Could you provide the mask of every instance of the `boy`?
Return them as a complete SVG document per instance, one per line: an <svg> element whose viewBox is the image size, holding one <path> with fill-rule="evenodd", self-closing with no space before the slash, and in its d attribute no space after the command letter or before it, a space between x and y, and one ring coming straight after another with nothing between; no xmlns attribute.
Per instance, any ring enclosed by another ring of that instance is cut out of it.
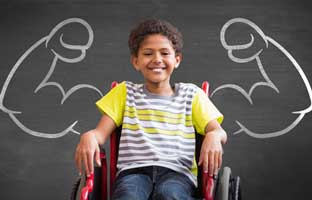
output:
<svg viewBox="0 0 312 200"><path fill-rule="evenodd" d="M132 30L129 37L129 46L131 54L131 62L135 69L143 75L145 84L135 84L131 82L123 82L113 89L101 99L95 103L103 115L97 127L83 134L77 147L75 159L81 174L83 164L87 174L93 173L93 158L100 166L99 151L99 144L104 144L112 131L118 126L122 126L117 167L118 171L112 199L147 199L191 199L197 183L196 177L197 167L194 156L195 148L195 131L205 135L202 145L199 162L203 169L211 175L216 174L221 165L222 159L222 144L226 143L227 137L225 132L220 125L223 117L200 88L192 84L182 83L170 84L170 76L180 63L182 59L182 49L183 43L181 34L176 28L166 21L154 19L144 21Z"/></svg>

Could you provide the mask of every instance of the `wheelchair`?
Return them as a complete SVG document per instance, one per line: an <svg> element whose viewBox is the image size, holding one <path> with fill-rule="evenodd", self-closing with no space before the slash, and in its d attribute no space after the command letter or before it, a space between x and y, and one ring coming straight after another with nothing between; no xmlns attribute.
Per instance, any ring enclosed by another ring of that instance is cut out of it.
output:
<svg viewBox="0 0 312 200"><path fill-rule="evenodd" d="M85 173L79 176L73 186L70 199L73 200L108 200L110 195L112 192L113 185L116 179L118 150L121 128L117 128L110 136L110 148L109 169L107 162L108 160L104 149L102 146L100 155L101 161L101 167L94 167L94 173L87 177ZM207 172L203 172L200 166L198 168L198 187L194 199L211 200L242 200L241 187L241 181L239 176L234 177L232 175L230 167L225 167L219 171L218 175L214 176L209 176ZM196 160L199 160L200 149L203 138L201 134L196 134ZM207 95L209 95L209 83L205 81L202 85L202 88ZM116 86L118 82L113 82L112 87ZM109 194L108 191L108 185L109 187Z"/></svg>

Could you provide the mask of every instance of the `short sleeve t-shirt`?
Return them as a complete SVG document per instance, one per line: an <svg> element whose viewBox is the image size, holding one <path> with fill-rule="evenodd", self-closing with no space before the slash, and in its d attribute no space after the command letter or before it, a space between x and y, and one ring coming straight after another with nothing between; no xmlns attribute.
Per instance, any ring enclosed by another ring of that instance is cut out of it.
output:
<svg viewBox="0 0 312 200"><path fill-rule="evenodd" d="M212 120L217 120L220 124L223 120L223 116L218 110L203 91L194 84L186 83L176 83L174 87L174 95L170 96L162 96L150 93L143 84L135 84L131 82L122 82L114 88L97 102L96 105L101 112L106 114L112 118L116 125L122 127L117 167L119 172L126 169L149 166L154 165L166 167L185 174L197 186L197 167L194 153L195 151L195 132L201 134L205 134L205 129L208 123Z"/></svg>

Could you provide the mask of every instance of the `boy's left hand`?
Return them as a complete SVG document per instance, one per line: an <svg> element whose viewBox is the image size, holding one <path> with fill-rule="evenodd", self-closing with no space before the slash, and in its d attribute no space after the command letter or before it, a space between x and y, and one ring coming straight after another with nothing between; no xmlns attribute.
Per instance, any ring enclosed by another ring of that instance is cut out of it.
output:
<svg viewBox="0 0 312 200"><path fill-rule="evenodd" d="M221 133L218 129L213 131L207 132L203 141L201 148L200 156L198 165L202 166L204 172L207 173L208 171L209 176L217 175L218 172L221 167L222 163L223 148L222 147L222 138Z"/></svg>

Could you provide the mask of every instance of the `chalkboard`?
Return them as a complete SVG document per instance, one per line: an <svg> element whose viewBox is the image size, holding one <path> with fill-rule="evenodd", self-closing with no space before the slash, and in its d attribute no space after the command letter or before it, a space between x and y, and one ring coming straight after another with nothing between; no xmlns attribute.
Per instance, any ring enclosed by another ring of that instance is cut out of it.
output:
<svg viewBox="0 0 312 200"><path fill-rule="evenodd" d="M130 1L82 0L60 1L26 0L22 1L3 1L0 5L0 45L1 66L0 71L0 118L1 122L0 157L0 188L1 199L69 199L72 185L78 174L74 162L74 152L80 134L96 126L101 116L93 103L109 90L111 82L127 80L142 83L142 77L131 67L127 42L129 30L140 21L147 18L155 17L167 20L179 28L184 37L183 61L172 77L172 82L191 82L199 85L206 80L210 82L211 99L225 116L223 126L228 134L228 143L224 147L223 165L231 167L234 175L239 175L242 180L244 199L260 200L265 199L309 199L312 174L312 144L311 101L312 59L310 47L312 46L312 4L307 0L275 0L188 1L176 0L165 0L155 1L134 0Z"/></svg>

